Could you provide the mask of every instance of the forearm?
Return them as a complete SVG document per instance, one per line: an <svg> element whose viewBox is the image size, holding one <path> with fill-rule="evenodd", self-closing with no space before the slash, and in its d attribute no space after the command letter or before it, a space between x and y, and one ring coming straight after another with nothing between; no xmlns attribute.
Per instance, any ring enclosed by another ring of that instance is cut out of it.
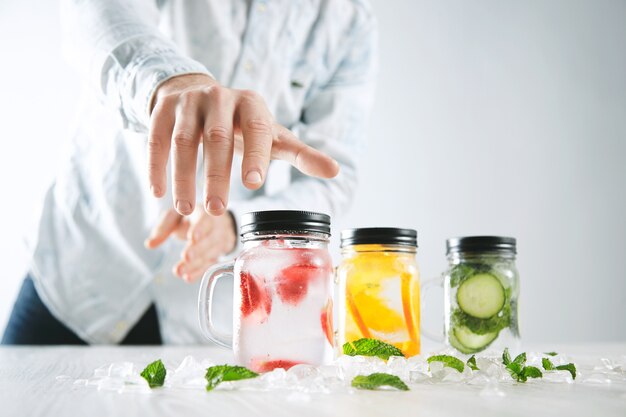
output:
<svg viewBox="0 0 626 417"><path fill-rule="evenodd" d="M157 86L164 81L174 76L189 73L209 73L203 65L182 55L173 43L160 33L157 27L159 12L154 1L146 0L127 1L117 0L92 0L88 1L62 0L62 16L65 40L64 48L69 60L85 79L88 85L97 90L107 104L119 111L126 126L138 131L147 131L150 101Z"/></svg>

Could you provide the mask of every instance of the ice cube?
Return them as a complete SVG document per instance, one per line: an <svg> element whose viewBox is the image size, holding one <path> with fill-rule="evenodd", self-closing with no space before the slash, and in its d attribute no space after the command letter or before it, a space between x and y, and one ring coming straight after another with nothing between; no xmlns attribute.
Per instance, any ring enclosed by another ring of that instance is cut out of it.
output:
<svg viewBox="0 0 626 417"><path fill-rule="evenodd" d="M134 365L130 362L123 362L119 363L114 363L109 366L108 376L115 378L124 378L129 376L133 374Z"/></svg>
<svg viewBox="0 0 626 417"><path fill-rule="evenodd" d="M386 372L397 376L403 379L407 379L409 375L409 371L408 362L406 358L398 356L393 356L389 358L386 364L387 370Z"/></svg>
<svg viewBox="0 0 626 417"><path fill-rule="evenodd" d="M287 374L293 376L297 381L301 381L309 379L313 379L321 375L320 371L317 367L305 364L299 364L290 368L287 372Z"/></svg>
<svg viewBox="0 0 626 417"><path fill-rule="evenodd" d="M612 382L606 373L599 372L593 371L587 375L580 375L580 379L582 383L593 385L610 385Z"/></svg>
<svg viewBox="0 0 626 417"><path fill-rule="evenodd" d="M89 381L86 379L78 379L74 381L73 385L76 386L85 386L87 385Z"/></svg>
<svg viewBox="0 0 626 417"><path fill-rule="evenodd" d="M502 390L496 380L492 380L480 391L479 395L484 398L500 398L506 396L505 392Z"/></svg>
<svg viewBox="0 0 626 417"><path fill-rule="evenodd" d="M545 381L555 383L566 383L570 384L574 382L574 381L570 373L566 371L543 371L543 376L542 380Z"/></svg>
<svg viewBox="0 0 626 417"><path fill-rule="evenodd" d="M344 374L343 370L340 366L330 365L323 365L317 368L323 378L330 381L332 380L341 381L344 379Z"/></svg>
<svg viewBox="0 0 626 417"><path fill-rule="evenodd" d="M185 388L197 388L206 386L206 381L204 377L206 373L206 369L212 365L207 360L200 363L191 356L187 356L176 369L166 376L166 386Z"/></svg>
<svg viewBox="0 0 626 417"><path fill-rule="evenodd" d="M137 374L125 378L123 386L119 392L128 393L139 393L148 394L152 392L152 390L149 386L148 382L144 378Z"/></svg>
<svg viewBox="0 0 626 417"><path fill-rule="evenodd" d="M108 376L101 379L97 382L97 387L98 391L114 391L121 392L124 386L123 380L119 378L109 377Z"/></svg>

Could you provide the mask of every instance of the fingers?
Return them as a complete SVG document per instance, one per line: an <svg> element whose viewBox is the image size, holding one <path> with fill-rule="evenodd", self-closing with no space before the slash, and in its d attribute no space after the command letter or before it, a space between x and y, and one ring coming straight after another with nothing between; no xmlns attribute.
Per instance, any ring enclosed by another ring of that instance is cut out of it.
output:
<svg viewBox="0 0 626 417"><path fill-rule="evenodd" d="M172 164L172 181L174 206L181 215L188 215L192 213L195 205L195 177L197 161L197 151L202 130L200 110L202 104L203 92L192 91L181 94L176 111L176 121L173 129Z"/></svg>
<svg viewBox="0 0 626 417"><path fill-rule="evenodd" d="M235 109L235 104L230 98L226 98L218 89L213 89L207 115L205 119L203 137L203 153L205 184L204 198L206 211L213 215L220 215L224 213L228 201L231 169L234 148L233 127L233 116Z"/></svg>
<svg viewBox="0 0 626 417"><path fill-rule="evenodd" d="M183 217L172 209L165 212L161 217L157 224L151 232L149 237L143 242L148 249L153 249L161 245L179 226Z"/></svg>
<svg viewBox="0 0 626 417"><path fill-rule="evenodd" d="M194 216L199 211L199 216L192 222L191 222L186 235L186 239L192 244L199 242L203 238L209 235L214 228L214 218L206 214L203 209L194 211Z"/></svg>
<svg viewBox="0 0 626 417"><path fill-rule="evenodd" d="M236 116L243 135L244 148L242 166L242 177L245 186L250 189L257 189L263 184L270 160L273 137L273 120L264 103L256 93L245 91L241 93L238 111Z"/></svg>
<svg viewBox="0 0 626 417"><path fill-rule="evenodd" d="M166 186L166 169L170 151L170 145L175 117L175 106L171 99L163 98L155 107L151 115L150 126L150 130L148 142L148 165L149 183L152 193L156 197L161 197L165 194Z"/></svg>
<svg viewBox="0 0 626 417"><path fill-rule="evenodd" d="M276 125L277 139L275 139L272 149L272 159L279 159L287 161L300 171L307 175L323 178L334 178L339 172L339 163L327 155L305 144L296 138L291 131L280 125Z"/></svg>
<svg viewBox="0 0 626 417"><path fill-rule="evenodd" d="M190 281L194 280L203 274L209 266L217 262L218 257L223 253L219 248L219 243L212 239L204 239L194 244L188 244L183 252L181 261L176 264L174 268L174 273L186 281Z"/></svg>

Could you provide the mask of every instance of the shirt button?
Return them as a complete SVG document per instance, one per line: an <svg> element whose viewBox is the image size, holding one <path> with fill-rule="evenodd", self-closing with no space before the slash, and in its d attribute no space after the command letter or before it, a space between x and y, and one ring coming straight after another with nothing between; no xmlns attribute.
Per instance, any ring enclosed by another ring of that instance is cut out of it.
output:
<svg viewBox="0 0 626 417"><path fill-rule="evenodd" d="M248 73L252 73L254 70L254 66L251 61L246 61L244 65L244 70Z"/></svg>
<svg viewBox="0 0 626 417"><path fill-rule="evenodd" d="M257 6L257 11L260 13L264 13L266 10L266 5L263 3L259 3Z"/></svg>

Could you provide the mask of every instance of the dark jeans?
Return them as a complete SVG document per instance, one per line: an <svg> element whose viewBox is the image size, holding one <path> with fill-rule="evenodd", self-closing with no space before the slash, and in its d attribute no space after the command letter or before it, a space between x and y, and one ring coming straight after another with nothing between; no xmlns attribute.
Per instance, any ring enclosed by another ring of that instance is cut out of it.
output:
<svg viewBox="0 0 626 417"><path fill-rule="evenodd" d="M32 278L28 275L24 280L11 314L1 342L2 345L87 345L84 341L53 316L41 300L36 291ZM155 308L152 304L143 316L119 344L126 345L141 345L162 344L157 315Z"/></svg>

